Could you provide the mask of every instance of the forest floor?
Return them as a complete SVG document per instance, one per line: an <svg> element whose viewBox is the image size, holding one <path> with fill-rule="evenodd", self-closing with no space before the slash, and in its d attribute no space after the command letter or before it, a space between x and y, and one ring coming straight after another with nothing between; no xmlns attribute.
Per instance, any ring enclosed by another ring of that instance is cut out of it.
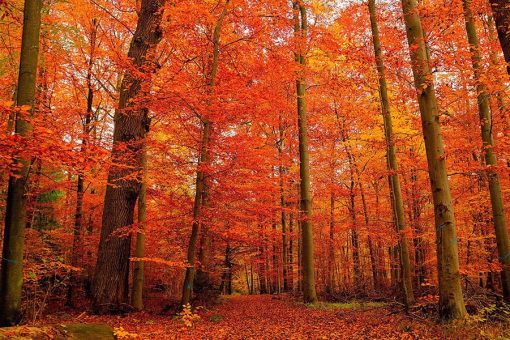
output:
<svg viewBox="0 0 510 340"><path fill-rule="evenodd" d="M322 303L312 307L293 301L289 296L261 296L235 296L223 299L221 303L209 310L203 309L196 312L200 317L193 321L191 326L186 326L181 318L148 313L133 313L126 316L96 316L83 313L72 316L51 316L43 322L63 322L106 323L114 328L118 338L165 339L464 339L504 339L510 337L510 328L507 324L482 322L474 320L465 321L455 324L442 324L433 319L414 314L405 314L400 307L378 303L358 303L336 304Z"/></svg>

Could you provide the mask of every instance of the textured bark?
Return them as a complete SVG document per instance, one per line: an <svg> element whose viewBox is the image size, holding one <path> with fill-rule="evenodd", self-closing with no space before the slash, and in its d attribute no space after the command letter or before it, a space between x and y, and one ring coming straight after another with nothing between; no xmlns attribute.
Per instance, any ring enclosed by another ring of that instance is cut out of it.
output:
<svg viewBox="0 0 510 340"><path fill-rule="evenodd" d="M404 294L404 299L407 306L412 305L415 301L413 292L411 264L408 246L408 241L405 235L405 213L399 176L398 173L398 165L394 141L392 120L385 71L384 62L382 53L378 27L375 0L369 0L368 4L370 15L371 26L374 49L379 81L379 91L381 103L381 111L383 116L385 137L387 149L386 151L388 171L390 172L389 178L391 198L393 202L393 210L396 226L399 233L400 259L402 270L402 286Z"/></svg>
<svg viewBox="0 0 510 340"><path fill-rule="evenodd" d="M20 166L9 178L6 208L2 258L1 263L0 294L0 326L8 326L17 323L20 318L20 307L23 279L23 258L27 201L26 192L31 165L30 159L20 157L14 160ZM16 102L17 106L29 106L33 109L36 87L36 79L39 50L39 44L41 20L42 0L25 0L21 51ZM31 138L33 128L29 120L19 114L16 118L15 125L15 133L24 138Z"/></svg>
<svg viewBox="0 0 510 340"><path fill-rule="evenodd" d="M454 212L447 174L444 147L441 131L440 118L435 91L433 76L428 56L428 48L425 41L423 30L416 0L402 0L402 5L415 84L420 109L424 139L427 157L429 176L434 207L438 266L439 288L439 308L440 316L444 319L454 319L463 318L466 314L460 279L457 238Z"/></svg>
<svg viewBox="0 0 510 340"><path fill-rule="evenodd" d="M510 302L510 243L508 233L507 219L505 213L499 175L492 167L497 165L497 160L496 155L493 149L494 144L492 130L492 119L489 100L489 94L487 86L483 82L483 76L482 59L480 53L480 46L476 28L475 18L471 10L471 0L463 0L463 5L467 36L470 47L477 93L477 98L483 146L483 151L485 158L485 162L488 167L487 174L497 246L498 250L499 260L502 266L501 274L503 293L505 301Z"/></svg>
<svg viewBox="0 0 510 340"><path fill-rule="evenodd" d="M188 266L186 270L181 299L181 306L190 303L192 295L195 278L195 261L196 245L200 231L200 220L202 208L205 202L207 194L207 189L204 170L202 167L207 163L209 150L210 136L212 128L212 123L205 117L201 117L203 125L199 164L197 172L195 196L194 201L192 230L188 245L187 258ZM207 81L209 87L210 95L212 95L216 81L219 64L219 53L222 23L227 13L228 5L231 0L226 0L222 11L214 28L212 37L213 49L210 64L210 70ZM202 278L198 281L203 282L205 278ZM208 243L205 240L204 244Z"/></svg>
<svg viewBox="0 0 510 340"><path fill-rule="evenodd" d="M112 163L108 176L108 185L106 190L99 248L93 283L93 308L96 313L109 313L122 311L128 306L130 250L131 237L114 233L133 224L135 204L140 190L143 153L143 144L150 125L147 109L135 100L149 91L150 81L127 71L121 84L119 105L114 118L114 143L112 151ZM129 49L128 56L137 71L148 73L153 67L154 51L162 37L161 24L165 0L142 0L136 29Z"/></svg>
<svg viewBox="0 0 510 340"><path fill-rule="evenodd" d="M305 303L314 303L318 302L315 285L314 258L312 220L312 207L310 181L310 165L308 145L308 127L306 101L306 86L303 71L300 71L296 80L299 140L300 176L300 208L302 212L302 260L303 282L303 294ZM305 48L307 36L307 20L306 9L301 0L293 3L295 34L298 43L296 59L302 68L306 65Z"/></svg>
<svg viewBox="0 0 510 340"><path fill-rule="evenodd" d="M489 0L492 8L493 15L497 29L498 35L499 40L502 48L505 60L507 64L507 71L510 75L510 5L507 0Z"/></svg>

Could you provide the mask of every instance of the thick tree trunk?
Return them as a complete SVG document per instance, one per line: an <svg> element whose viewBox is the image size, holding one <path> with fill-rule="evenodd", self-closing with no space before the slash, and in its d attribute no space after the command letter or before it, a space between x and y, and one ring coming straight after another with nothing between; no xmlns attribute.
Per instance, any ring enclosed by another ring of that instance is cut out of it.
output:
<svg viewBox="0 0 510 340"><path fill-rule="evenodd" d="M499 175L492 167L497 166L497 159L493 149L494 144L492 130L492 120L490 108L488 88L483 82L483 76L482 61L478 36L476 30L476 25L474 16L471 10L471 0L463 0L463 5L467 36L470 47L476 85L478 106L483 146L483 152L485 156L485 162L488 168L487 173L492 209L499 259L502 266L501 276L503 292L505 301L510 302L510 244L506 217L504 207Z"/></svg>
<svg viewBox="0 0 510 340"><path fill-rule="evenodd" d="M505 60L507 64L507 71L510 75L510 5L507 0L489 0L491 5L494 19L496 24L498 35L503 52Z"/></svg>
<svg viewBox="0 0 510 340"><path fill-rule="evenodd" d="M381 110L383 115L385 136L387 148L387 163L389 172L390 192L391 198L393 202L393 210L397 229L399 233L400 259L402 270L402 285L406 306L414 304L414 296L412 282L412 276L411 265L408 246L408 241L405 234L405 213L400 182L398 171L398 165L394 141L392 120L386 79L384 63L379 35L375 0L369 0L368 5L369 9L374 49L379 81L379 91L381 103Z"/></svg>
<svg viewBox="0 0 510 340"><path fill-rule="evenodd" d="M302 222L302 259L303 281L303 294L305 303L316 303L318 299L316 293L315 282L313 232L312 225L312 207L310 181L310 165L308 145L308 127L306 101L306 88L304 74L304 70L301 70L296 81L299 137L300 178L300 190L301 202L300 207L303 214ZM299 0L294 3L293 13L294 11L295 33L298 43L296 58L302 68L306 65L305 49L307 36L307 20L306 9L301 0Z"/></svg>
<svg viewBox="0 0 510 340"><path fill-rule="evenodd" d="M139 194L141 183L140 174L142 170L143 156L143 144L150 125L147 109L141 108L135 99L148 91L150 81L143 80L130 72L126 72L121 87L120 93L119 106L115 113L114 142L112 153L112 163L108 176L108 184L105 195L101 234L93 285L93 308L96 313L109 313L123 311L128 304L130 251L131 237L115 234L119 229L128 227L133 224L135 204ZM154 51L162 37L161 24L165 0L142 0L136 29L127 55L137 69L147 72L147 68L151 66Z"/></svg>
<svg viewBox="0 0 510 340"><path fill-rule="evenodd" d="M453 205L448 180L444 148L441 131L440 119L434 85L433 76L428 57L428 48L426 44L420 17L416 0L402 0L402 5L407 34L415 84L420 109L424 139L428 163L429 175L434 206L436 234L439 284L439 294L440 298L439 305L440 314L443 319L454 319L463 318L466 314L460 279L457 238Z"/></svg>
<svg viewBox="0 0 510 340"><path fill-rule="evenodd" d="M26 191L32 161L28 158L16 158L16 163L20 165L9 178L6 208L2 258L1 263L0 300L0 326L8 326L17 323L20 318L20 307L23 279L23 259L27 202ZM39 52L39 43L41 20L42 0L25 0L21 51L16 102L16 106L30 106L33 111L35 97L37 68ZM31 138L33 128L30 121L18 114L15 123L15 133L24 138Z"/></svg>

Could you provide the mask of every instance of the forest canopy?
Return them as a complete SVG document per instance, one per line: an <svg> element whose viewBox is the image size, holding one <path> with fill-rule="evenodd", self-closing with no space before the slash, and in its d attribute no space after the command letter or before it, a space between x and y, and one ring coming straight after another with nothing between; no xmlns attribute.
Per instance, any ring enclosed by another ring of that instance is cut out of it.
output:
<svg viewBox="0 0 510 340"><path fill-rule="evenodd" d="M468 337L508 335L510 292L510 245L507 219L510 197L510 8L507 0L294 0L290 1L206 0L0 0L0 219L1 223L0 326L59 324L64 320L56 314L64 309L75 319L67 328L45 328L45 333L90 332L73 323L103 322L113 326L116 337L152 337L129 324L119 326L112 315L150 315L151 320L173 320L156 338L190 331L189 337L268 337L272 327L246 322L246 333L221 325L268 309L303 318L302 328L273 320L288 330L274 336L311 338L363 336L397 338L444 337L442 326L424 327L424 320L490 322L491 326L462 326L454 330ZM366 333L340 333L348 318L328 312L351 307L358 323L377 318L377 307L393 315ZM311 327L315 319L341 319L336 326ZM414 332L396 325L407 317L416 321ZM180 320L186 329L171 323Z"/></svg>

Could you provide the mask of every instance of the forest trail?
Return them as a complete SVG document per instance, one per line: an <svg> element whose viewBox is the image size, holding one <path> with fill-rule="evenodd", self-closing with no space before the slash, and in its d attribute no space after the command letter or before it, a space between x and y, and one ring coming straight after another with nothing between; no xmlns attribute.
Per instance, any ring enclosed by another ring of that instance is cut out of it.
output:
<svg viewBox="0 0 510 340"><path fill-rule="evenodd" d="M141 339L441 339L450 338L447 334L455 334L455 339L460 334L454 329L448 330L430 321L426 322L407 316L393 307L355 304L351 305L326 305L320 304L316 307L309 307L293 301L287 296L255 295L251 296L236 296L227 298L220 304L209 310L199 310L200 319L187 328L179 318L146 313L133 313L125 317L115 316L106 316L80 315L78 322L103 322L111 325L122 339L136 338ZM463 339L476 338L470 330ZM61 322L70 320L57 320ZM478 330L475 335L479 335Z"/></svg>

